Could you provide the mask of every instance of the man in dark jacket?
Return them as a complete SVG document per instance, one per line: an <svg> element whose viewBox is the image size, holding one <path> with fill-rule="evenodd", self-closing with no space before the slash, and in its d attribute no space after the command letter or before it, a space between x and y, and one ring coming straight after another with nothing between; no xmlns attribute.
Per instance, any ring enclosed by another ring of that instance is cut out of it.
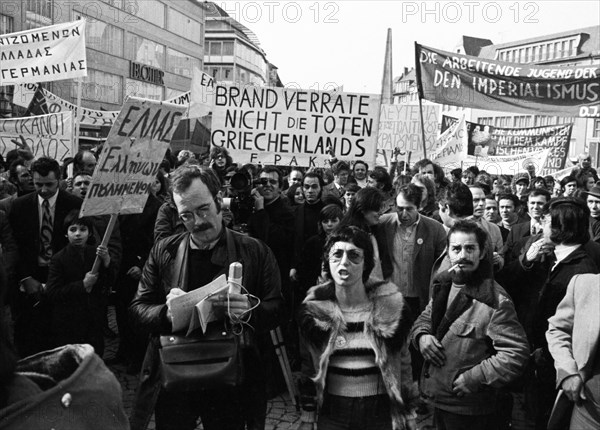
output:
<svg viewBox="0 0 600 430"><path fill-rule="evenodd" d="M266 412L265 379L259 351L253 347L257 336L265 335L279 323L282 304L279 269L273 253L261 241L233 232L223 226L222 199L219 179L213 170L194 166L182 166L173 173L172 180L174 202L188 232L166 238L155 244L146 262L138 288L129 310L139 326L152 334L142 371L143 376L136 394L131 428L145 428L154 409L157 429L194 429L199 415L206 430L237 429L246 424L253 429L264 428ZM243 350L244 382L240 387L223 387L183 393L173 392L166 393L160 383L160 368L157 339L158 335L172 333L171 303L174 298L210 282L227 271L231 262L241 262L243 266L242 286L250 294L219 294L213 298L213 310L224 315L226 311L234 318L249 315L248 323L254 328L244 327L248 346ZM183 262L179 265L175 263L179 259Z"/></svg>

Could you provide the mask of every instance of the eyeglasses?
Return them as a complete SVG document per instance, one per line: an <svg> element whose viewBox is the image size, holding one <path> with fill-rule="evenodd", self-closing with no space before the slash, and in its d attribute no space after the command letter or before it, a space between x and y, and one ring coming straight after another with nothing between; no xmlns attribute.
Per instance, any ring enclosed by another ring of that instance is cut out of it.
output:
<svg viewBox="0 0 600 430"><path fill-rule="evenodd" d="M355 249L346 250L342 249L332 249L329 254L329 261L333 263L337 263L341 261L344 255L345 254L350 262L354 264L360 264L364 259L364 254L362 251Z"/></svg>
<svg viewBox="0 0 600 430"><path fill-rule="evenodd" d="M206 218L210 212L211 203L206 204L197 208L192 211L188 211L180 213L179 216L182 222L186 223L195 221L195 216L202 218Z"/></svg>

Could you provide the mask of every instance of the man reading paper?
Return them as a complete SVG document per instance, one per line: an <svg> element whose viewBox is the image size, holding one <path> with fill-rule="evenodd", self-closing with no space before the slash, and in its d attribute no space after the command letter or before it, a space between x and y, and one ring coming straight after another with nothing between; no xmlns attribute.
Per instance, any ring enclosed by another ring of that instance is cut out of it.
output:
<svg viewBox="0 0 600 430"><path fill-rule="evenodd" d="M242 286L250 295L260 299L260 303L244 294L219 294L212 297L214 310L229 318L235 319L250 312L248 323L255 329L245 328L253 339L266 334L279 323L282 304L279 269L273 254L264 243L228 229L223 225L221 186L219 179L212 170L194 166L182 166L173 173L172 182L174 201L187 232L166 238L155 244L145 265L136 295L129 309L139 326L153 335L144 362L140 384L136 392L135 404L131 422L133 429L145 428L154 409L157 429L194 429L199 416L206 430L239 429L246 423L252 429L264 429L266 410L265 379L260 352L250 344L243 352L246 379L241 387L225 387L209 390L199 386L197 392L178 393L172 392L167 393L161 388L157 335L172 333L171 301L185 292L204 286L228 270L230 263L238 261L244 265ZM185 251L181 266L176 265L176 258L182 247ZM180 284L180 273L184 276Z"/></svg>

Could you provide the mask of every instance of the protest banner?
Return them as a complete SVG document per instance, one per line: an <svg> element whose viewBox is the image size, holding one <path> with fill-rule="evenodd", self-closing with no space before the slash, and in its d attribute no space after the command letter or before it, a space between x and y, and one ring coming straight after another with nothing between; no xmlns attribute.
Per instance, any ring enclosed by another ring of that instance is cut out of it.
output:
<svg viewBox="0 0 600 430"><path fill-rule="evenodd" d="M148 197L149 187L155 178L174 132L185 110L183 107L167 103L130 97L125 103L107 138L98 162L89 190L82 205L81 216L113 214L124 214L141 213Z"/></svg>
<svg viewBox="0 0 600 430"><path fill-rule="evenodd" d="M402 153L411 152L411 158L415 160L423 159L423 149L419 106L415 103L409 104L381 104L380 119L378 134L377 153L376 165L388 167L394 148L398 148ZM428 154L435 149L438 135L440 106L429 104L423 104L423 117L427 150Z"/></svg>
<svg viewBox="0 0 600 430"><path fill-rule="evenodd" d="M569 152L570 140L573 123L547 126L524 128L502 128L466 121L466 131L468 142L467 154L480 157L485 156L489 157L515 155L526 153L538 152L544 149L552 149L545 165L541 168L544 174L552 174L565 168ZM442 120L442 129L457 119L443 115Z"/></svg>
<svg viewBox="0 0 600 430"><path fill-rule="evenodd" d="M470 166L475 166L491 174L513 174L526 171L527 164L533 164L539 174L548 174L544 168L548 161L553 148L531 147L531 150L509 152L502 155L491 155L486 151L478 150L468 154L469 136L473 137L473 133L469 134L469 128L472 132L477 124L466 122L464 116L457 118L444 116L442 122L450 126L443 131L438 140L438 145L429 157L447 171L457 168L466 168Z"/></svg>
<svg viewBox="0 0 600 430"><path fill-rule="evenodd" d="M11 85L72 79L87 76L87 67L85 41L85 19L73 22L64 23L7 34L0 36L0 85Z"/></svg>
<svg viewBox="0 0 600 430"><path fill-rule="evenodd" d="M24 108L28 108L35 94L38 87L37 84L30 83L28 84L22 84L14 86L13 100L13 104L17 105Z"/></svg>
<svg viewBox="0 0 600 430"><path fill-rule="evenodd" d="M45 100L46 106L49 112L53 113L60 112L72 111L74 116L79 116L80 125L112 126L119 114L119 111L105 111L83 108L84 107L79 108L74 104L67 101L45 89L40 89Z"/></svg>
<svg viewBox="0 0 600 430"><path fill-rule="evenodd" d="M326 165L329 158L328 151L329 146L338 159L355 160L360 158L371 164L375 162L378 128L380 96L367 94L337 93L309 90L217 84L215 88L215 107L213 111L211 142L212 146L225 147L237 163L315 167Z"/></svg>
<svg viewBox="0 0 600 430"><path fill-rule="evenodd" d="M467 140L465 126L465 119L463 114L453 125L443 132L437 140L435 147L431 149L429 157L431 160L448 170L451 170L457 167L461 167L461 162L466 158L467 144Z"/></svg>
<svg viewBox="0 0 600 430"><path fill-rule="evenodd" d="M509 63L443 51L415 44L417 79L421 98L442 104L498 111L532 113L576 117L600 117L600 65L578 66L541 66L517 63Z"/></svg>
<svg viewBox="0 0 600 430"><path fill-rule="evenodd" d="M214 105L215 85L214 78L195 67L193 75L188 116L190 118L196 118L208 115L212 110Z"/></svg>
<svg viewBox="0 0 600 430"><path fill-rule="evenodd" d="M73 141L73 123L71 111L51 114L28 117L0 119L0 153L5 154L9 151L18 147L15 142L21 143L21 136L33 152L34 158L45 156L63 162L66 158L75 156L76 151Z"/></svg>

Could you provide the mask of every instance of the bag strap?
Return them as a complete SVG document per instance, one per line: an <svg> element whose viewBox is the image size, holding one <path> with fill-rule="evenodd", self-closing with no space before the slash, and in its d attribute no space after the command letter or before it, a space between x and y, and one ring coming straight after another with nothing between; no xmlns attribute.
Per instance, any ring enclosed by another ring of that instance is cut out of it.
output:
<svg viewBox="0 0 600 430"><path fill-rule="evenodd" d="M177 288L187 292L187 281L186 283L188 272L188 263L188 253L190 238L189 232L184 239L180 243L178 248L175 260L175 274L177 278Z"/></svg>

